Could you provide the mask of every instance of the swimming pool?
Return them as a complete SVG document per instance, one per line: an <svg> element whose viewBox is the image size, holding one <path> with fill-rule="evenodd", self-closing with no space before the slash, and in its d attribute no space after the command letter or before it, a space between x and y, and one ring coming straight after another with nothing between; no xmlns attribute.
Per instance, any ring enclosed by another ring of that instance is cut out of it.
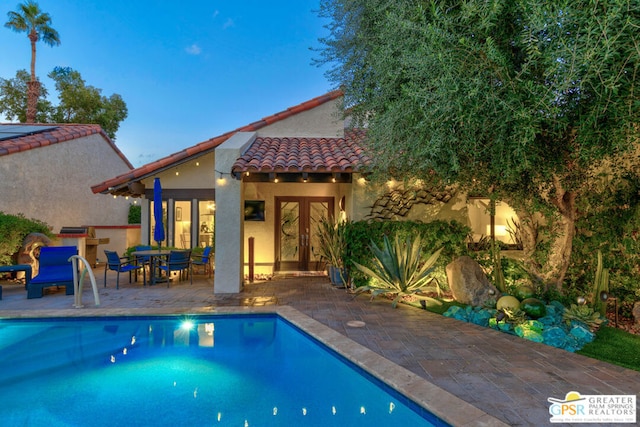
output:
<svg viewBox="0 0 640 427"><path fill-rule="evenodd" d="M293 425L341 426L376 425L447 425L442 421L340 357L276 314L246 315L159 316L33 319L3 320L0 324L0 423L7 425L85 426L144 425L230 425L234 426Z"/></svg>

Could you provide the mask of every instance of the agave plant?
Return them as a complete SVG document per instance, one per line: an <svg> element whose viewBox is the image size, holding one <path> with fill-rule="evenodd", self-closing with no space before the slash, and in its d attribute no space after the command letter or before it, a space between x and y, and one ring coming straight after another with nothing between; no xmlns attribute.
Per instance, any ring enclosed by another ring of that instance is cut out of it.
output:
<svg viewBox="0 0 640 427"><path fill-rule="evenodd" d="M408 237L404 243L396 236L393 245L389 240L386 235L381 248L372 241L370 247L374 257L372 269L354 262L355 266L361 271L373 279L370 284L356 289L357 293L368 291L372 291L372 298L381 294L396 294L392 304L395 309L397 304L404 296L413 295L420 299L429 300L437 304L442 304L438 300L422 295L415 295L419 292L432 291L440 291L436 280L433 286L434 278L430 276L433 271L435 263L441 252L442 248L435 252L423 263L421 251L421 240L419 236L412 242Z"/></svg>

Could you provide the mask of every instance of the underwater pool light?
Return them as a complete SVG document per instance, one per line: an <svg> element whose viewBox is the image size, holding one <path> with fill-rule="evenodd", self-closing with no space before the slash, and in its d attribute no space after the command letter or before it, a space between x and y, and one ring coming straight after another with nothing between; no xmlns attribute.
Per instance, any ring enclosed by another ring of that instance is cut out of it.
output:
<svg viewBox="0 0 640 427"><path fill-rule="evenodd" d="M189 320L184 320L181 324L181 329L188 330L189 330L193 329L194 325L193 321Z"/></svg>

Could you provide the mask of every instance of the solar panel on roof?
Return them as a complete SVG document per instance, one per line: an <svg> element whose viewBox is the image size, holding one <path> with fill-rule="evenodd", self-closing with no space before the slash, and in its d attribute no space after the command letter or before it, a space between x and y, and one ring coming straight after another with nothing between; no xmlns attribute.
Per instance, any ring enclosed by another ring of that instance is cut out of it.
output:
<svg viewBox="0 0 640 427"><path fill-rule="evenodd" d="M0 125L0 140L6 140L24 136L29 135L40 133L51 130L57 129L57 126L41 126L29 125L18 124L14 125Z"/></svg>

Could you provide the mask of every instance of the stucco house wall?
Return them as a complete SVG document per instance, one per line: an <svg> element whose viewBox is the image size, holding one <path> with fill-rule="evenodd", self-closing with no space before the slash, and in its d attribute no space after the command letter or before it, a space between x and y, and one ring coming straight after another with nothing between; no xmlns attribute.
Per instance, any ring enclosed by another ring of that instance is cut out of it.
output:
<svg viewBox="0 0 640 427"><path fill-rule="evenodd" d="M93 194L90 188L92 184L129 170L130 168L99 133L80 138L0 157L0 210L6 213L14 214L23 213L26 217L42 220L51 226L55 234L64 226L99 225L126 225L130 200Z"/></svg>
<svg viewBox="0 0 640 427"><path fill-rule="evenodd" d="M342 137L344 134L344 121L341 117L342 113L339 109L341 105L341 99L336 99L300 113L268 125L262 128L257 131L257 136L262 137Z"/></svg>
<svg viewBox="0 0 640 427"><path fill-rule="evenodd" d="M127 225L129 206L135 201L131 198L104 197L91 192L91 185L114 175L134 169L124 155L97 124L25 124L7 123L0 125L1 134L0 143L0 211L9 214L19 214L47 223L55 236L63 226L93 226L98 238L110 241L97 246L97 260L104 259L104 249L121 251L130 235L139 235L139 228ZM74 237L54 237L52 244L79 244L79 253L84 256L86 236L73 235Z"/></svg>

